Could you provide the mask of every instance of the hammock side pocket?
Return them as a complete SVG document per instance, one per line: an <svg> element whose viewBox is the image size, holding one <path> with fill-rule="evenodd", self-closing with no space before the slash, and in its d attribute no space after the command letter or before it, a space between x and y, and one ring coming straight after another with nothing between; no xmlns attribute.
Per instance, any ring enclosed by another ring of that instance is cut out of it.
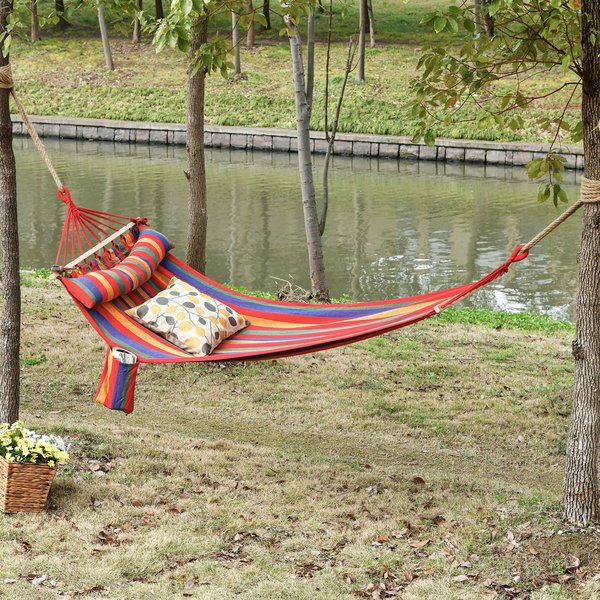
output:
<svg viewBox="0 0 600 600"><path fill-rule="evenodd" d="M95 400L106 407L113 410L121 410L127 414L132 412L134 407L134 395L139 361L135 355L123 349L108 347L99 386L95 395Z"/></svg>

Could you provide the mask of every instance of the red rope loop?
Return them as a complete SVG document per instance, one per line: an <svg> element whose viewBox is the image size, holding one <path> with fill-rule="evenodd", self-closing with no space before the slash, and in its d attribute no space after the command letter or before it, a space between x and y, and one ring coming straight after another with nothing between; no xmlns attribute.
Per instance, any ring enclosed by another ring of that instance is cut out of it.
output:
<svg viewBox="0 0 600 600"><path fill-rule="evenodd" d="M71 198L70 190L65 186L63 186L62 189L57 189L57 194L60 200L66 204L68 206L72 206L73 202Z"/></svg>

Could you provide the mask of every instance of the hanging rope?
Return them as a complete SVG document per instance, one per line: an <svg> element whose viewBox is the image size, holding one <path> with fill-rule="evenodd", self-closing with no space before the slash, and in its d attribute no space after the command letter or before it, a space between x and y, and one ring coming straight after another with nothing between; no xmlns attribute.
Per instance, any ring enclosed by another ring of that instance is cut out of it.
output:
<svg viewBox="0 0 600 600"><path fill-rule="evenodd" d="M582 206L587 203L595 203L600 202L600 181L582 177L580 187L580 199L567 209L545 228L527 243L522 248L521 253L525 254L559 226L578 210Z"/></svg>
<svg viewBox="0 0 600 600"><path fill-rule="evenodd" d="M9 89L21 116L22 120L38 151L46 165L56 185L58 190L62 191L64 187L56 171L53 166L44 146L39 137L24 107L16 93L14 87L14 82L12 76L11 65L0 66L0 88L5 89Z"/></svg>

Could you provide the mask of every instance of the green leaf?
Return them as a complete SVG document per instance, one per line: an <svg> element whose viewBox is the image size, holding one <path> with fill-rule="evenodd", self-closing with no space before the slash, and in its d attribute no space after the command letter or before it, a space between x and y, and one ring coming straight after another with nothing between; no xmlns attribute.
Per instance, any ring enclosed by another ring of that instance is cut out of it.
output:
<svg viewBox="0 0 600 600"><path fill-rule="evenodd" d="M443 16L439 16L435 18L435 20L433 25L435 33L440 33L445 29L447 22L447 18Z"/></svg>
<svg viewBox="0 0 600 600"><path fill-rule="evenodd" d="M424 136L424 140L427 146L430 147L434 147L435 145L435 133L431 130L427 130Z"/></svg>

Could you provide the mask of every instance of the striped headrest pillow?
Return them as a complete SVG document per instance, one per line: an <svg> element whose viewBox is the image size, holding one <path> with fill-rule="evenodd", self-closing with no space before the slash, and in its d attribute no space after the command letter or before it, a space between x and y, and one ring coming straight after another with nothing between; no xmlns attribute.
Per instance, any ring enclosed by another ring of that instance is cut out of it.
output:
<svg viewBox="0 0 600 600"><path fill-rule="evenodd" d="M126 258L116 266L112 268L94 272L75 278L63 277L61 280L71 295L89 309L97 305L114 299L122 295L130 293L151 278L155 270L167 253L173 246L163 234L151 229L146 229L141 232L137 241Z"/></svg>

